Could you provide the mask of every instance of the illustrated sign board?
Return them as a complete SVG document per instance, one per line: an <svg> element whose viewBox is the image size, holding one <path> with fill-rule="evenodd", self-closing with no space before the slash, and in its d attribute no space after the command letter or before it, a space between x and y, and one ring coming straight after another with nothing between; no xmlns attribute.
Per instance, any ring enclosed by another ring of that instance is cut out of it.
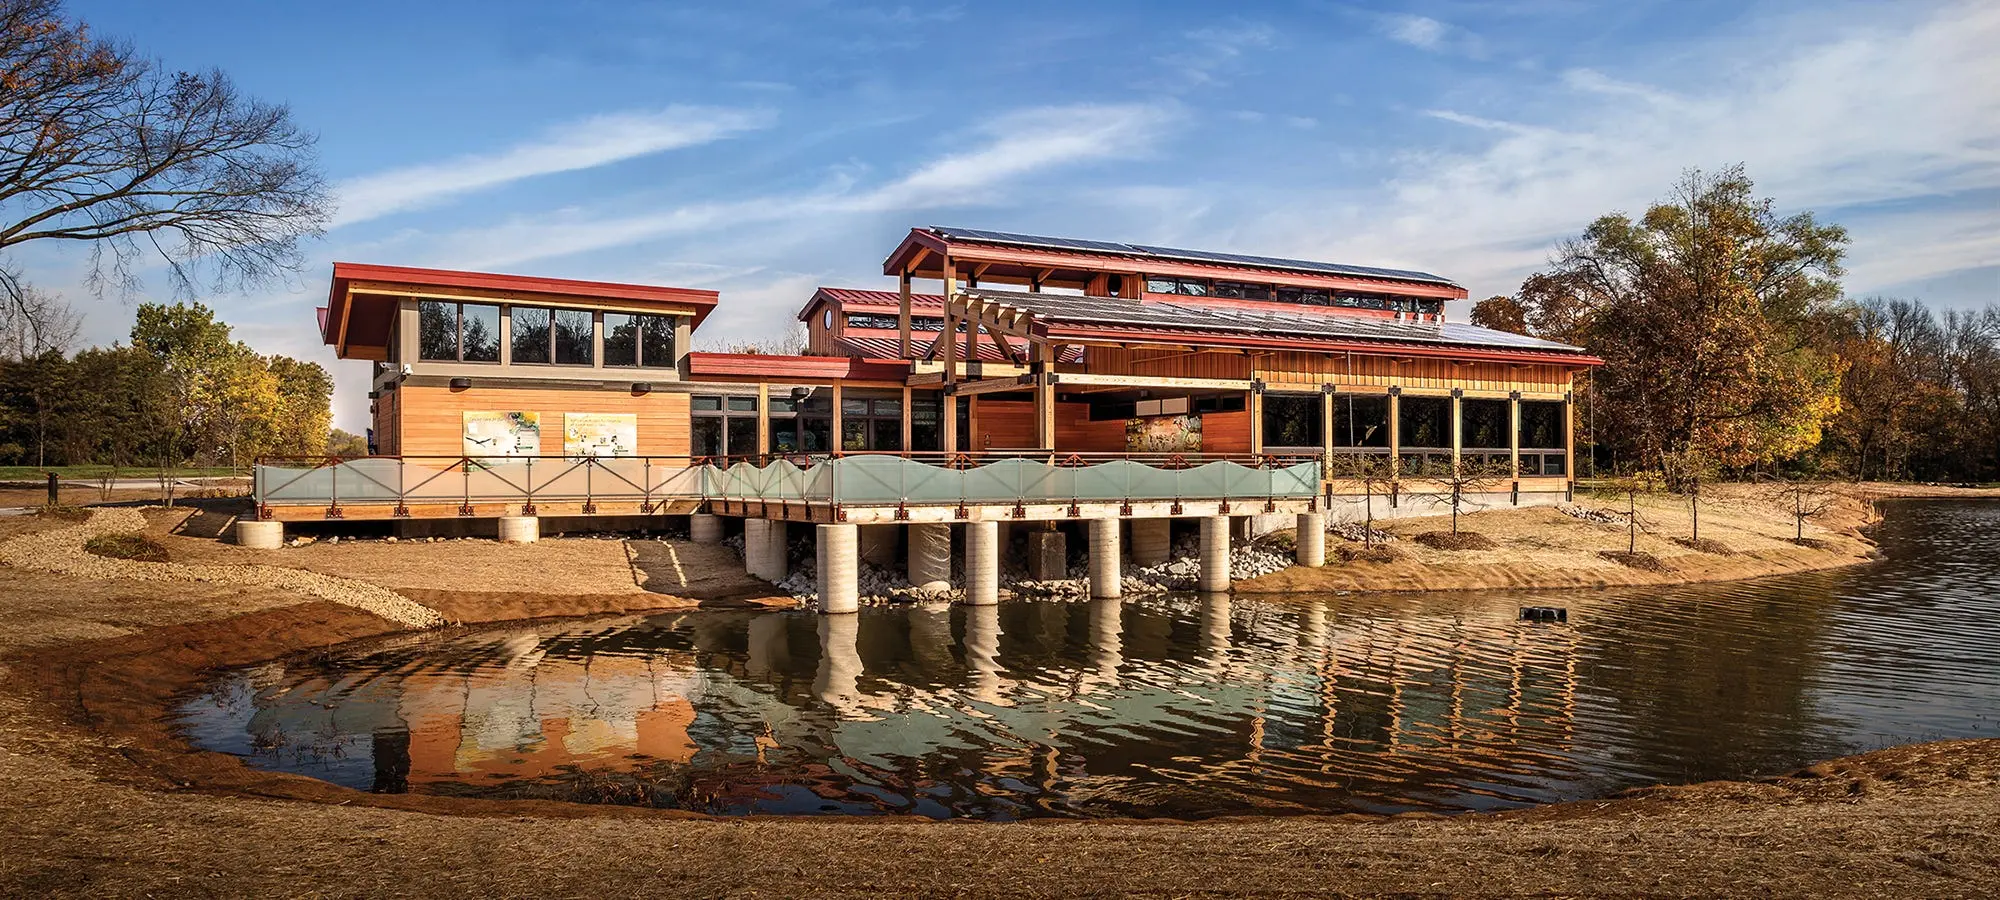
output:
<svg viewBox="0 0 2000 900"><path fill-rule="evenodd" d="M636 413L575 413L564 413L564 456L575 460L586 457L628 457L637 455L637 424Z"/></svg>
<svg viewBox="0 0 2000 900"><path fill-rule="evenodd" d="M539 456L541 450L539 412L465 411L463 415L463 454L469 457L526 457Z"/></svg>
<svg viewBox="0 0 2000 900"><path fill-rule="evenodd" d="M1128 419L1126 426L1127 451L1137 453L1179 453L1200 452L1202 445L1201 415L1168 415Z"/></svg>

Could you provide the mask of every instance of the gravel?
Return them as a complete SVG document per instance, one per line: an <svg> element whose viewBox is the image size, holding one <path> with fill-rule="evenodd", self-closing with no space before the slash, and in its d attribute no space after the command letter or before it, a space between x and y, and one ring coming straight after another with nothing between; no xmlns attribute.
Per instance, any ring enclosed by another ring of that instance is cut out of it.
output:
<svg viewBox="0 0 2000 900"><path fill-rule="evenodd" d="M446 625L445 618L433 610L377 585L311 572L269 565L191 565L168 562L154 563L108 558L86 552L83 545L96 536L142 532L147 524L141 510L134 508L97 508L83 524L19 536L0 544L0 564L85 578L252 585L290 591L361 609L406 626L425 628Z"/></svg>
<svg viewBox="0 0 2000 900"><path fill-rule="evenodd" d="M1396 536L1390 532L1379 529L1371 529L1365 523L1351 522L1339 522L1329 526L1327 530L1329 534L1351 542L1382 544L1390 543L1396 540Z"/></svg>
<svg viewBox="0 0 2000 900"><path fill-rule="evenodd" d="M1564 515L1597 524L1616 525L1627 525L1627 513L1615 510L1589 507L1573 503L1557 504L1557 510Z"/></svg>

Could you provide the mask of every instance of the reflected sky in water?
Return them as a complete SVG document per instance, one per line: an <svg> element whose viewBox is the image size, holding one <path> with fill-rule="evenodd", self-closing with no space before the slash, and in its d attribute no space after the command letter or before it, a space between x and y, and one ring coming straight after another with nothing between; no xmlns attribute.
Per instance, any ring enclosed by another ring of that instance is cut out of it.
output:
<svg viewBox="0 0 2000 900"><path fill-rule="evenodd" d="M1600 795L1630 786L1772 773L1819 759L1911 740L1996 736L2000 695L2000 502L1895 503L1879 536L1890 560L1853 570L1713 585L1580 592L1256 597L1192 596L1081 603L1010 602L997 607L870 608L855 616L713 611L553 622L449 635L405 635L225 673L183 707L177 721L195 745L363 790L656 805L718 813L887 814L1012 818L1495 809ZM1517 623L1522 605L1567 605L1568 626Z"/></svg>

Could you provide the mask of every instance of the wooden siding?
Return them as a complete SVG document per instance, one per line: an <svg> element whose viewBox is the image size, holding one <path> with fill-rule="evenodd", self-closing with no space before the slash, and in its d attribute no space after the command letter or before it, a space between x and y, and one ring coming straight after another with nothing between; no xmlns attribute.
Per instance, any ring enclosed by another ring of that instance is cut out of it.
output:
<svg viewBox="0 0 2000 900"><path fill-rule="evenodd" d="M977 404L977 418L971 443L973 449L1031 449L1037 446L1033 403L1025 401L993 401L980 398Z"/></svg>
<svg viewBox="0 0 2000 900"><path fill-rule="evenodd" d="M637 397L623 391L476 387L458 392L445 387L405 387L394 393L401 395L399 455L460 455L463 451L463 413L468 411L539 412L543 456L562 455L563 413L634 413L637 417L638 454L649 456L686 456L690 451L688 394L656 392Z"/></svg>
<svg viewBox="0 0 2000 900"><path fill-rule="evenodd" d="M1213 412L1202 414L1202 453L1250 453L1252 449L1250 427L1251 423L1250 414L1246 411L1230 412Z"/></svg>
<svg viewBox="0 0 2000 900"><path fill-rule="evenodd" d="M393 455L398 453L398 404L402 391L380 392L378 398L374 403L374 410L372 426L374 430L375 447L373 452L384 455Z"/></svg>

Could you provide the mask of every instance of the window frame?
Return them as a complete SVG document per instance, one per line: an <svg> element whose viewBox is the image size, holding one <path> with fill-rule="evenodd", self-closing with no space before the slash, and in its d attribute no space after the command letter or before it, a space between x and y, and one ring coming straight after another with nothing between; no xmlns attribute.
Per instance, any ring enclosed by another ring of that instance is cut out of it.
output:
<svg viewBox="0 0 2000 900"><path fill-rule="evenodd" d="M428 363L457 363L477 365L501 365L505 359L505 347L501 345L498 330L506 313L504 304L473 301L418 298L417 361ZM465 310L467 306L490 308L496 311L495 325L496 331L492 338L495 343L495 358L488 360L466 358L465 324L466 320ZM453 355L448 357L426 355L423 345L423 322L424 308L431 305L450 307L452 327L451 334Z"/></svg>

